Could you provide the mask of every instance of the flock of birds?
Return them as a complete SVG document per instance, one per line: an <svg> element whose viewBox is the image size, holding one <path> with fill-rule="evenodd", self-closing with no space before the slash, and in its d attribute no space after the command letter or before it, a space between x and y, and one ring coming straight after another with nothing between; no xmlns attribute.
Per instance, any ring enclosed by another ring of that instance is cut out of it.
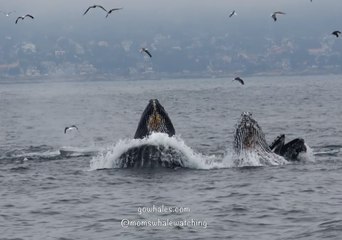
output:
<svg viewBox="0 0 342 240"><path fill-rule="evenodd" d="M287 13L280 11L277 11L273 12L271 16L274 21L275 22L276 22L278 18L277 19L277 15L284 15ZM236 77L232 80L235 81L236 81L243 85L244 85L244 81L240 77ZM337 37L341 34L341 31L335 30L337 31L333 31L331 34ZM234 16L238 14L237 13L234 9L229 15L229 19L230 18ZM312 0L309 1L312 2Z"/></svg>
<svg viewBox="0 0 342 240"><path fill-rule="evenodd" d="M94 4L94 5L88 7L82 15L86 15L91 9L95 9L97 8L103 10L106 14L105 16L106 18L111 14L116 11L122 10L124 8L113 8L109 10L107 10L101 5ZM34 19L34 16L30 14L25 14L25 15L17 17L15 21L16 25L20 20L24 21L27 17L28 18ZM278 19L278 15L284 15L287 13L280 11L276 11L271 14L271 18L276 22ZM64 134L65 134L70 131L74 131L77 130L78 132L78 128L76 125L72 125L64 128ZM151 53L147 48L143 47L140 50L141 53L145 53L148 57L152 58L152 54ZM238 82L242 85L244 85L245 84L243 79L239 77L236 77L232 80ZM5 12L0 10L0 14L1 13L7 17L8 17L12 14L16 12L15 11ZM333 35L337 37L341 34L341 31L336 30L331 33ZM237 12L234 10L228 15L230 19L231 18L237 15Z"/></svg>
<svg viewBox="0 0 342 240"><path fill-rule="evenodd" d="M274 21L277 21L277 14L284 14L282 15L287 14L281 11L275 11L277 12L272 12L274 13L270 16L272 17ZM236 12L234 9L229 15L230 18L238 14Z"/></svg>
<svg viewBox="0 0 342 240"><path fill-rule="evenodd" d="M85 15L92 9L94 9L98 8L102 10L106 13L106 18L112 13L116 11L122 10L124 8L113 8L109 10L107 10L101 5L95 4L93 5L88 7L84 13L82 14ZM278 20L277 15L284 15L287 13L280 11L274 11L271 16L275 23ZM35 17L30 14L25 14L27 15L20 16L16 18L15 23L16 24L17 24L19 20L25 20L23 19L28 18L35 19L33 18ZM152 54L151 53L147 48L143 47L140 50L141 53L144 53L151 58L152 58ZM244 85L244 80L239 77L235 77L232 81L236 81L243 85ZM9 16L13 13L15 13L15 11L5 12L0 10L1 13L8 17ZM331 33L333 35L337 37L341 34L341 31L336 30ZM234 16L238 13L234 10L229 14L229 18L233 17ZM72 126L68 128L65 128L65 133L66 133L68 129L77 129L77 127L76 126ZM312 0L309 1L312 2Z"/></svg>
<svg viewBox="0 0 342 240"><path fill-rule="evenodd" d="M107 13L106 16L107 19L108 15L115 11L117 11L122 9L124 8L116 8L110 9L108 12L103 6L99 5L91 5L93 6L89 6L85 12L82 14L84 15L91 9L95 8L99 8L103 10Z"/></svg>
<svg viewBox="0 0 342 240"><path fill-rule="evenodd" d="M119 10L121 10L124 8L113 8L107 11L102 5L95 4L93 5L88 7L86 10L83 14L84 15L86 15L89 11L89 10L97 8L102 9L106 14L106 18L112 13ZM34 16L30 14L25 14L25 15L17 17L15 21L15 24L17 24L19 20L24 20L25 18L29 18L34 19ZM140 50L141 53L144 53L151 58L152 58L152 55L148 49L143 47ZM15 11L6 12L0 10L0 13L4 14L7 17L11 15L13 13L15 13Z"/></svg>

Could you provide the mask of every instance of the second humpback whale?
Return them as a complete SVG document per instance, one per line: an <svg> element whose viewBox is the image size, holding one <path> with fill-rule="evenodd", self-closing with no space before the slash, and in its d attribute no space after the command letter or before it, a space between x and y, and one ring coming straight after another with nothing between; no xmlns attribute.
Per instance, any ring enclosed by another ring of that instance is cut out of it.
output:
<svg viewBox="0 0 342 240"><path fill-rule="evenodd" d="M236 165L241 166L250 165L248 162L253 158L258 162L252 165L275 165L284 164L288 162L282 157L276 154L271 150L266 141L265 136L262 130L257 121L252 118L252 113L248 112L243 112L237 124L235 131L234 137L233 148L237 156L235 163Z"/></svg>
<svg viewBox="0 0 342 240"><path fill-rule="evenodd" d="M183 163L181 159L181 154L174 149L163 145L145 145L147 144L131 148L119 157L121 168L145 168L166 167L170 168L183 167ZM157 99L151 99L142 114L141 118L134 136L134 139L143 139L155 132L164 133L171 137L175 135L175 130L170 118L164 108Z"/></svg>

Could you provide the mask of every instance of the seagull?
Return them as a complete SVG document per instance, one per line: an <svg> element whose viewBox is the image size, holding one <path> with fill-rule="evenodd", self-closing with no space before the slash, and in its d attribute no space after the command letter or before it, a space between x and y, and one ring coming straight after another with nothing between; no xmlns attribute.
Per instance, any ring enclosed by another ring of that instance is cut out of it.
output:
<svg viewBox="0 0 342 240"><path fill-rule="evenodd" d="M0 11L1 12L7 17L11 15L13 13L15 13L15 11L6 12L2 11Z"/></svg>
<svg viewBox="0 0 342 240"><path fill-rule="evenodd" d="M76 129L77 131L78 129L76 125L72 125L68 127L65 127L64 131L65 135L67 131Z"/></svg>
<svg viewBox="0 0 342 240"><path fill-rule="evenodd" d="M149 52L147 48L141 48L140 52L145 52L151 59L152 57L152 56L150 52Z"/></svg>
<svg viewBox="0 0 342 240"><path fill-rule="evenodd" d="M239 77L235 77L233 81L234 81L234 80L239 82L243 85L244 85L244 81Z"/></svg>
<svg viewBox="0 0 342 240"><path fill-rule="evenodd" d="M29 18L34 19L34 17L32 15L28 14L27 14L23 16L20 16L16 19L15 24L17 24L19 19L25 20L24 19L27 17L31 17Z"/></svg>
<svg viewBox="0 0 342 240"><path fill-rule="evenodd" d="M85 12L82 14L84 15L92 8L98 8L96 7L103 9L106 13L107 11L103 6L99 5L92 5L94 6L89 6Z"/></svg>
<svg viewBox="0 0 342 240"><path fill-rule="evenodd" d="M109 14L110 14L114 11L120 10L124 8L112 8L114 9L110 9L107 13L106 18L107 18Z"/></svg>
<svg viewBox="0 0 342 240"><path fill-rule="evenodd" d="M234 9L229 15L230 18L235 15L237 15L236 11Z"/></svg>
<svg viewBox="0 0 342 240"><path fill-rule="evenodd" d="M332 35L336 35L334 36L339 37L339 33L340 34L342 33L339 31L336 31L332 32Z"/></svg>
<svg viewBox="0 0 342 240"><path fill-rule="evenodd" d="M280 14L286 14L286 13L279 11L274 12L271 16L275 22L276 20L277 22L277 16L275 15Z"/></svg>

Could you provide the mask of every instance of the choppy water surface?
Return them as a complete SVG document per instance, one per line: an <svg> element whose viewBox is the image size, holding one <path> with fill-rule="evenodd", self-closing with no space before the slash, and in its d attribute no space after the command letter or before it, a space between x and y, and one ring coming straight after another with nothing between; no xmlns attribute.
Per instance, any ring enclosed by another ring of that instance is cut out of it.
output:
<svg viewBox="0 0 342 240"><path fill-rule="evenodd" d="M1 238L8 239L256 239L339 239L342 235L342 161L341 157L342 113L341 76L318 76L310 77L245 78L246 85L242 86L228 79L198 79L190 80L79 82L13 83L0 83L0 226ZM171 139L156 134L146 141L159 143L179 148L188 159L189 169L158 169L132 170L115 168L115 158L121 152L137 143L132 139L142 112L150 98L158 98L168 113L175 127L177 136ZM307 162L277 166L247 167L240 168L232 166L230 158L234 127L242 111L250 111L263 129L269 143L280 133L287 134L287 140L297 137L304 137L313 154ZM64 127L76 124L80 130L64 133Z"/></svg>

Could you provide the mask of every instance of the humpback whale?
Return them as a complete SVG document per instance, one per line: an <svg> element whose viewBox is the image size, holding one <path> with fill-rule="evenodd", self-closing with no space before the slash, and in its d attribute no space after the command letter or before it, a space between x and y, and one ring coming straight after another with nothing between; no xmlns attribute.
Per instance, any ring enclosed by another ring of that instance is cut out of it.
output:
<svg viewBox="0 0 342 240"><path fill-rule="evenodd" d="M150 168L161 167L174 168L183 166L180 153L174 149L160 145L143 145L129 149L120 156L120 168ZM153 133L164 133L171 137L175 135L175 130L170 118L164 108L157 99L151 99L142 114L141 118L134 136L134 139L142 139L149 136Z"/></svg>
<svg viewBox="0 0 342 240"><path fill-rule="evenodd" d="M283 164L287 162L284 158L274 153L268 145L266 141L265 136L262 130L257 121L252 118L252 113L248 112L243 112L236 126L233 144L233 149L238 157L237 162L238 166L250 156L257 157L261 165L274 165Z"/></svg>
<svg viewBox="0 0 342 240"><path fill-rule="evenodd" d="M300 153L304 153L307 152L307 148L305 144L304 139L300 138L296 138L285 144L285 134L281 134L274 140L270 146L270 149L275 153L279 155L284 157L286 160L291 161L299 161L300 159L298 158Z"/></svg>

